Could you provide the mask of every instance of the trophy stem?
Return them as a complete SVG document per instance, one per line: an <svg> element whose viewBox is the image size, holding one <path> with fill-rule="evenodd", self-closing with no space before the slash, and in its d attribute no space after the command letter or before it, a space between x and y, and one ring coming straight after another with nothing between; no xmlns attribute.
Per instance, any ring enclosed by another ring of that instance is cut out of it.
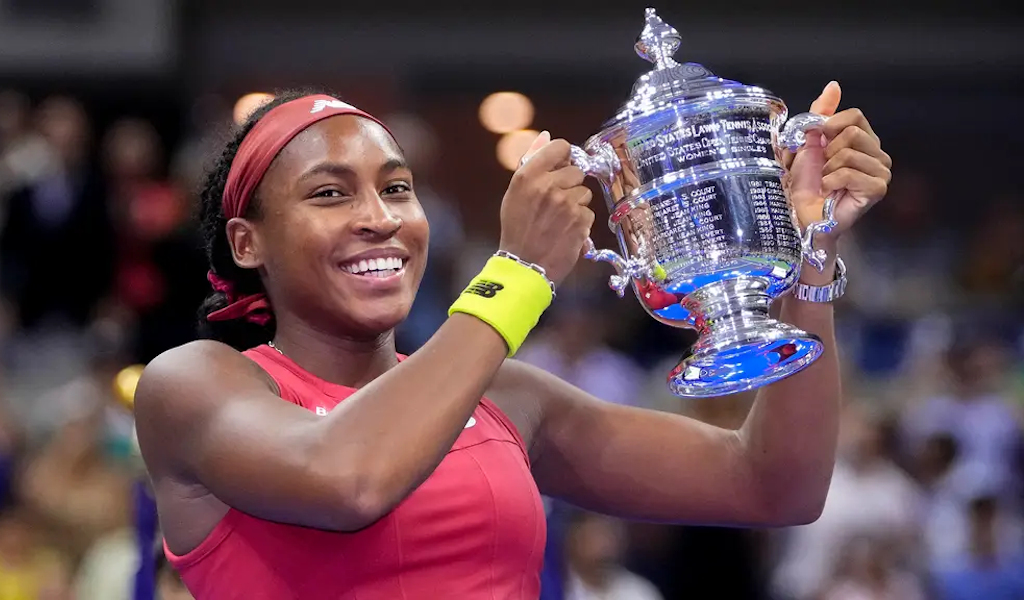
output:
<svg viewBox="0 0 1024 600"><path fill-rule="evenodd" d="M819 337L769 317L769 308L772 300L767 293L768 280L755 277L739 277L710 283L687 295L682 303L694 316L699 338L669 375L669 387L674 394L685 397L710 397L740 392L771 383L800 371L819 357L824 349Z"/></svg>

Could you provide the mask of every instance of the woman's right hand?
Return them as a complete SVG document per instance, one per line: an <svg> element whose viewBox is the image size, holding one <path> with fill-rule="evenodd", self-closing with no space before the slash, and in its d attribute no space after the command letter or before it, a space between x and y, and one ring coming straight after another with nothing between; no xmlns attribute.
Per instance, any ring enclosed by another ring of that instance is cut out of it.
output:
<svg viewBox="0 0 1024 600"><path fill-rule="evenodd" d="M502 202L501 213L501 238L499 248L544 268L549 279L558 284L569 274L578 259L585 240L590 234L596 216L588 207L593 194L583 183L586 176L582 170L570 163L570 144L563 139L551 140L547 131L540 134L526 154L525 161L514 174Z"/></svg>

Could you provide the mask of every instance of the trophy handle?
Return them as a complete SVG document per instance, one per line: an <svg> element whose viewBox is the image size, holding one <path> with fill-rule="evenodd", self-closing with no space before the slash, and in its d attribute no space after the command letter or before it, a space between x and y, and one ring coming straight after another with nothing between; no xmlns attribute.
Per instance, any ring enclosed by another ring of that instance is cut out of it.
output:
<svg viewBox="0 0 1024 600"><path fill-rule="evenodd" d="M846 191L840 190L831 193L824 201L822 220L809 224L802 235L801 244L803 258L813 267L820 272L824 270L824 264L828 257L825 249L814 249L814 240L816 235L830 233L838 224L834 218L835 205ZM794 152L806 143L806 131L820 129L827 120L824 116L812 113L803 113L793 117L787 121L778 136L778 142L780 146Z"/></svg>
<svg viewBox="0 0 1024 600"><path fill-rule="evenodd" d="M570 160L572 164L578 167L588 175L597 179L606 186L611 184L621 169L621 162L611 145L606 142L596 144L593 154L576 145L570 145Z"/></svg>
<svg viewBox="0 0 1024 600"><path fill-rule="evenodd" d="M605 142L601 142L596 145L593 155L577 145L570 146L570 160L572 164L578 167L588 175L598 179L603 185L608 186L613 182L621 167L619 159L611 145ZM623 297L625 290L636 270L630 262L612 250L604 249L598 250L589 236L585 242L583 249L583 257L596 262L607 262L614 267L616 274L609 277L609 287L616 292L619 297Z"/></svg>
<svg viewBox="0 0 1024 600"><path fill-rule="evenodd" d="M614 267L616 274L609 277L609 286L620 298L624 296L625 289L629 286L631 277L635 270L629 262L613 250L603 249L597 249L591 238L587 236L583 248L583 257L595 262L607 262Z"/></svg>

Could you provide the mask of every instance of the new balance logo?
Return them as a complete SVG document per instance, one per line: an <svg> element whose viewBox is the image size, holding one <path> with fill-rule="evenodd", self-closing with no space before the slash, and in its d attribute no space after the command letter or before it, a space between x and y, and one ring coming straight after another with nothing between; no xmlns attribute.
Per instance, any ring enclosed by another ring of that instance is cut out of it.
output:
<svg viewBox="0 0 1024 600"><path fill-rule="evenodd" d="M482 280L473 284L466 289L466 293L475 294L485 298L491 298L495 297L498 291L502 290L504 286L500 283Z"/></svg>
<svg viewBox="0 0 1024 600"><path fill-rule="evenodd" d="M322 111L327 108L342 109L355 109L355 107L347 103L336 100L327 101L329 100L318 99L314 101L314 104L310 114L314 114Z"/></svg>

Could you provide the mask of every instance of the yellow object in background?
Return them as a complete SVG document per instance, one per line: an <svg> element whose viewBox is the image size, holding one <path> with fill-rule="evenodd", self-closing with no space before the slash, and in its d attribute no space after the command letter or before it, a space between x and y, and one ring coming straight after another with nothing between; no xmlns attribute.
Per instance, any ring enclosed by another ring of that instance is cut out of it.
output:
<svg viewBox="0 0 1024 600"><path fill-rule="evenodd" d="M113 384L115 393L118 400L126 409L132 410L134 405L134 397L136 388L139 380L144 369L144 365L136 364L124 368L116 375Z"/></svg>

